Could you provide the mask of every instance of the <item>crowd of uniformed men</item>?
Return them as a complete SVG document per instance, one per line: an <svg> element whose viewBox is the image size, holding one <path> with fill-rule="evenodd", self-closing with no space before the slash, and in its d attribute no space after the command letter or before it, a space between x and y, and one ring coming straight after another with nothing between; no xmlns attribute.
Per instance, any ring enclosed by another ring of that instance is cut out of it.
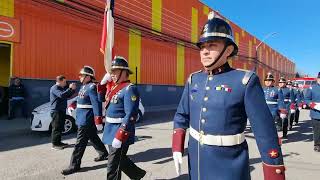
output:
<svg viewBox="0 0 320 180"><path fill-rule="evenodd" d="M285 170L281 148L281 138L288 138L287 134L299 120L299 112L302 108L307 106L311 108L311 116L313 120L314 136L314 150L320 152L320 73L318 77L318 82L304 93L300 91L296 82L292 82L281 77L278 82L280 87L275 87L276 80L272 74L268 73L264 80L266 88L262 88L258 77L254 72L234 69L229 66L227 59L237 54L238 48L233 39L232 29L226 21L214 13L210 13L197 44L200 50L200 58L204 69L191 74L187 82L174 118L174 129L172 139L172 148L174 164L178 175L180 174L185 141L186 130L189 129L190 137L188 147L189 169L189 179L194 180L209 180L213 179L234 180L250 180L249 155L244 133L249 118L262 159L265 180L285 180ZM140 96L135 85L130 83L128 77L132 73L125 58L116 55L111 66L111 72L106 73L100 83L95 83L95 70L89 66L84 66L79 73L81 85L77 100L69 108L76 108L76 123L78 127L77 140L71 158L69 167L60 172L65 175L71 174L80 170L81 160L89 139L99 155L94 161L108 160L107 169L107 180L120 180L122 171L131 179L142 179L147 172L135 165L126 155L130 145L134 143L135 131L135 124L138 114L138 109ZM64 76L58 76L56 85L51 88L50 94L53 123L53 148L62 149L67 145L61 142L62 121L64 116L68 97L75 93L75 84L70 84L69 89L66 85ZM102 108L106 109L104 130L102 126ZM97 134L97 130L103 130L102 141ZM282 135L278 135L277 131L282 131ZM108 145L108 152L104 144ZM104 108L101 103L105 102Z"/></svg>

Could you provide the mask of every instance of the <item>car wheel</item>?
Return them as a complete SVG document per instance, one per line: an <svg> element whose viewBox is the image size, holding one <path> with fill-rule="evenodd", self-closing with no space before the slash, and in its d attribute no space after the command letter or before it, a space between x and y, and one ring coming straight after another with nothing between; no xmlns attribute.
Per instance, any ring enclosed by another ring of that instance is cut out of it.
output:
<svg viewBox="0 0 320 180"><path fill-rule="evenodd" d="M70 134L70 133L75 131L76 130L76 126L75 121L73 117L67 115L65 119L64 128L62 133L65 134Z"/></svg>

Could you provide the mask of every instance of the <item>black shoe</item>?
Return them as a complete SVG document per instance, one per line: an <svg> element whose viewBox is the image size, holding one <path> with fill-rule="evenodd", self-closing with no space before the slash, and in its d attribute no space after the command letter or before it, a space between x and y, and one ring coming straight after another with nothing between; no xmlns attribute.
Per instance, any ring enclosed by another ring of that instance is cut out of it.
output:
<svg viewBox="0 0 320 180"><path fill-rule="evenodd" d="M292 126L290 126L288 128L290 132L292 130Z"/></svg>
<svg viewBox="0 0 320 180"><path fill-rule="evenodd" d="M108 155L102 155L100 156L99 156L95 158L94 159L95 162L104 161L104 160L108 160Z"/></svg>
<svg viewBox="0 0 320 180"><path fill-rule="evenodd" d="M52 149L57 150L63 150L65 147L66 146L60 145L52 145Z"/></svg>
<svg viewBox="0 0 320 180"><path fill-rule="evenodd" d="M314 151L316 152L320 152L320 146L314 146Z"/></svg>
<svg viewBox="0 0 320 180"><path fill-rule="evenodd" d="M142 171L138 177L134 179L130 179L133 180L140 180L146 175L146 171L144 170L143 170Z"/></svg>
<svg viewBox="0 0 320 180"><path fill-rule="evenodd" d="M69 168L62 170L61 173L63 175L69 175L74 173L80 170L80 167L74 167L76 168L69 167Z"/></svg>
<svg viewBox="0 0 320 180"><path fill-rule="evenodd" d="M61 143L63 142L59 143L59 147L60 146L68 147L70 145L66 143Z"/></svg>

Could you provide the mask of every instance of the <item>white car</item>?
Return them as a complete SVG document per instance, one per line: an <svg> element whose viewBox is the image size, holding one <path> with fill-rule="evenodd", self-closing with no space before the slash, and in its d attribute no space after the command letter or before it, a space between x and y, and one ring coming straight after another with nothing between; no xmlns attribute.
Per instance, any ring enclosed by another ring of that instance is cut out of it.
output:
<svg viewBox="0 0 320 180"><path fill-rule="evenodd" d="M51 131L51 123L52 119L50 115L50 102L48 102L37 107L32 111L31 120L31 130L34 131ZM63 134L68 134L72 132L76 131L77 128L75 123L76 115L75 110L70 110L72 111L66 109L66 115L64 127ZM139 114L137 120L137 122L142 120L145 110L140 100L139 107ZM71 98L73 99L68 100L68 106L73 102L75 101L77 97ZM103 115L105 114L105 110L103 107Z"/></svg>

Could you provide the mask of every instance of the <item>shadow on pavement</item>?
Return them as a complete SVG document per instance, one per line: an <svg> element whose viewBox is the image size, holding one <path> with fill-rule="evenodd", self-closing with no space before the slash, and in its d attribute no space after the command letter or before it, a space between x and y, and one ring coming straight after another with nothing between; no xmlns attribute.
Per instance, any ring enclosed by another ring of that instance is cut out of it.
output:
<svg viewBox="0 0 320 180"><path fill-rule="evenodd" d="M0 122L0 152L8 151L17 149L45 144L51 143L51 136L50 132L39 132L31 131L30 126L30 120L22 118L18 118L10 120L8 120L4 117L1 117ZM175 111L164 111L160 112L150 112L146 113L144 117L142 122L137 123L137 129L143 129L147 125L167 122L172 121ZM71 139L76 137L76 132L68 135L63 135L62 140L66 140ZM137 141L141 141L152 138L151 136L137 136ZM68 147L72 149L72 146Z"/></svg>
<svg viewBox="0 0 320 180"><path fill-rule="evenodd" d="M304 121L300 121L298 125L294 126L293 127L292 131L288 131L288 138L287 140L283 140L283 143L287 144L288 143L297 142L302 141L309 142L313 141L313 133L309 133L312 132L312 121L310 120L306 120ZM307 133L309 134L306 134Z"/></svg>
<svg viewBox="0 0 320 180"><path fill-rule="evenodd" d="M189 179L189 175L187 174L182 174L184 175L180 175L179 177L168 179L154 179L157 180L188 180Z"/></svg>

